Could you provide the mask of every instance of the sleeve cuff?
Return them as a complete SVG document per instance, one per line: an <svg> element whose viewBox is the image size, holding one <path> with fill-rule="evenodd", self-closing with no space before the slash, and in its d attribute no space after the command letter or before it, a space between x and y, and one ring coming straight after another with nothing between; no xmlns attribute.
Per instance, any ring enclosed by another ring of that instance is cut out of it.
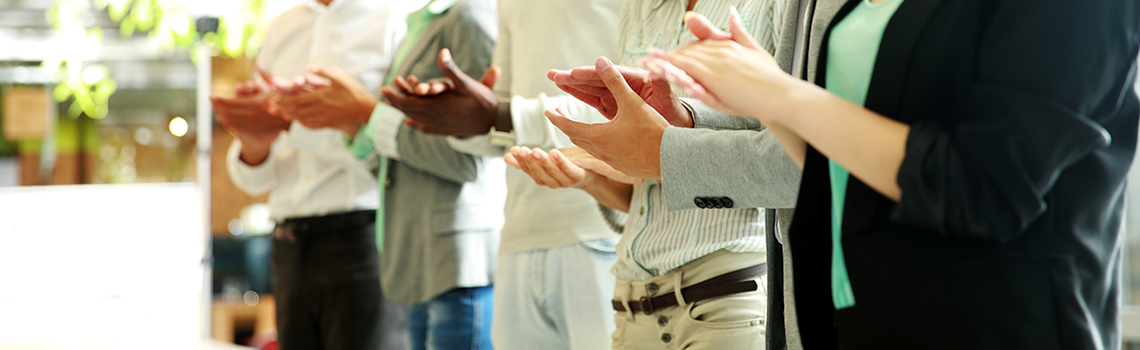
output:
<svg viewBox="0 0 1140 350"><path fill-rule="evenodd" d="M380 103L374 111L369 124L374 126L371 131L371 138L375 152L393 159L399 159L399 155L397 137L405 119L405 115L400 110L393 108L389 108L386 104Z"/></svg>
<svg viewBox="0 0 1140 350"><path fill-rule="evenodd" d="M277 143L282 141L280 136L272 148L265 161L257 165L249 165L240 159L240 152L242 148L242 144L240 140L235 139L227 153L227 158L228 168L232 179L237 186L244 188L259 188L255 183L271 179L274 174L273 164L277 151Z"/></svg>
<svg viewBox="0 0 1140 350"><path fill-rule="evenodd" d="M499 146L490 143L487 136L475 136L464 138L450 137L446 138L448 143L454 150L469 154L487 156L498 157L502 156L507 152L506 148Z"/></svg>

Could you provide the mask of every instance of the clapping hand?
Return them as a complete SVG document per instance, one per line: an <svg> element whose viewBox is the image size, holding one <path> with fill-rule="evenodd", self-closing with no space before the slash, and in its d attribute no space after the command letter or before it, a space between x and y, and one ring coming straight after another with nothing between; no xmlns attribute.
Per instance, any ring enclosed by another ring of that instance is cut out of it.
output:
<svg viewBox="0 0 1140 350"><path fill-rule="evenodd" d="M641 98L658 112L672 125L680 127L693 127L693 122L692 118L672 90L668 82L664 79L651 79L648 72L639 68L620 66L615 66L625 81ZM567 70L550 70L547 75L560 89L598 110L605 117L611 119L615 117L617 112L617 102L612 93L606 86L594 66L585 66Z"/></svg>
<svg viewBox="0 0 1140 350"><path fill-rule="evenodd" d="M631 177L619 172L603 162L591 156L580 148L566 148L552 150L548 153L540 149L530 149L520 146L515 146L503 157L507 164L524 171L539 185L554 189L559 188L584 188L590 186L601 176L626 184L635 184L642 183L641 179Z"/></svg>
<svg viewBox="0 0 1140 350"><path fill-rule="evenodd" d="M373 110L378 103L378 99L347 73L337 67L325 67L311 66L307 69L313 76L295 80L293 85L281 88L269 102L272 109L286 119L294 120L311 129L328 128L338 129L350 136L354 136L361 126L368 123Z"/></svg>
<svg viewBox="0 0 1140 350"><path fill-rule="evenodd" d="M454 61L448 49L442 49L438 57L438 63L447 81L437 80L421 83L415 80L409 81L401 77L394 77L395 84L399 87L385 86L381 91L387 103L403 112L411 121L410 125L425 132L465 137L486 134L494 124L498 102L492 89L499 76L498 68L492 67L486 71L480 80L476 80L462 71Z"/></svg>
<svg viewBox="0 0 1140 350"><path fill-rule="evenodd" d="M660 179L660 144L665 128L670 124L659 113L630 88L626 80L609 59L603 57L596 60L596 70L604 84L614 97L616 105L616 113L609 122L597 124L586 124L572 120L564 110L547 110L546 115L551 122L568 136L571 141L595 157L607 163L622 173L639 178Z"/></svg>

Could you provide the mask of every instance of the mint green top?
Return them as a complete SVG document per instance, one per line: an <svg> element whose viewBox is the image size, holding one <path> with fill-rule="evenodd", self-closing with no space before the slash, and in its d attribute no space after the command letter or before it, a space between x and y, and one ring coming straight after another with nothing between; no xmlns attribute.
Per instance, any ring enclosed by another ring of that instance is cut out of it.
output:
<svg viewBox="0 0 1140 350"><path fill-rule="evenodd" d="M829 38L825 84L829 91L855 104L864 105L882 37L888 22L904 0L888 0L875 4L863 0L854 10L833 28ZM832 296L836 310L855 306L855 299L845 264L841 242L843 212L849 173L834 161L829 160L829 170L832 194L832 228L833 244L832 267Z"/></svg>
<svg viewBox="0 0 1140 350"><path fill-rule="evenodd" d="M439 15L445 12L460 0L435 0L430 2L422 8L409 14L406 20L407 28L406 35L397 50L385 78L384 85L391 85L397 71L423 33L424 29ZM372 138L377 124L388 107L385 103L378 103L371 115L368 123L360 128L354 139L349 141L347 146L350 152L359 159L367 159L375 150ZM376 226L377 246L379 250L383 251L384 234L385 196L385 180L387 176L387 157L380 155L379 170L377 175L380 200L377 212Z"/></svg>

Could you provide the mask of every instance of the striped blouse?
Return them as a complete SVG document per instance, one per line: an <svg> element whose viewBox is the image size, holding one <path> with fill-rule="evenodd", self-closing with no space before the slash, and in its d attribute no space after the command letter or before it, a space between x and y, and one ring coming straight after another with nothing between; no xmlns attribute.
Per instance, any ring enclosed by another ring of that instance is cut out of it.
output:
<svg viewBox="0 0 1140 350"><path fill-rule="evenodd" d="M764 221L762 211L756 208L736 209L698 209L670 211L666 208L661 186L669 185L649 182L634 187L628 219L620 242L617 247L619 258L611 271L619 280L640 281L666 273L713 252L723 249L734 252L765 252ZM683 25L687 4L686 0L627 0L621 11L621 44L623 55L619 64L627 66L637 66L640 60L648 56L650 47L668 51L696 39ZM701 14L723 29L727 29L730 7L735 7L741 15L744 24L759 43L770 51L774 49L778 37L777 24L782 15L783 3L779 0L698 0L693 11ZM673 89L679 96L686 97L681 89Z"/></svg>

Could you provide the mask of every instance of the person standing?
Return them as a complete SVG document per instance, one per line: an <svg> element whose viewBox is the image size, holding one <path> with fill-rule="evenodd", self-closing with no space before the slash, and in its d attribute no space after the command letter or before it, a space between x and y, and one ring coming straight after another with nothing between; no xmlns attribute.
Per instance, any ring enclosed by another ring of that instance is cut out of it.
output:
<svg viewBox="0 0 1140 350"><path fill-rule="evenodd" d="M267 102L274 93L256 84L246 84L236 97L211 96L218 120L236 136L226 158L228 172L236 186L252 196L268 192L271 216L278 224L274 231L274 270L279 344L282 350L311 349L346 350L407 349L406 308L383 302L374 224L378 199L375 174L345 149L333 154L326 151L328 143L344 142L342 133L335 130L313 130L270 114ZM378 88L391 61L392 52L403 36L402 14L408 5L402 2L351 0L308 0L285 11L271 23L257 61L272 73L289 76L305 74L306 64L336 65L374 89ZM271 80L267 84L285 84Z"/></svg>
<svg viewBox="0 0 1140 350"><path fill-rule="evenodd" d="M330 82L294 93L283 94L273 99L272 105L281 113L309 128L329 128L341 131L352 140L330 145L337 151L347 149L362 162L379 165L382 210L378 214L378 241L381 245L382 275L384 295L389 301L412 306L408 317L413 350L488 350L492 348L490 336L494 300L492 282L502 223L502 207L505 190L503 179L504 166L500 159L463 153L450 148L446 137L426 134L404 125L405 118L399 111L382 103L361 84L337 67L310 67L310 72ZM435 54L445 47L456 52L455 66L482 74L489 67L497 29L495 0L434 0L407 16L407 36L397 51L385 85L391 85L395 76L415 76L421 80L444 76Z"/></svg>
<svg viewBox="0 0 1140 350"><path fill-rule="evenodd" d="M617 258L613 248L619 237L603 216L614 215L609 209L603 209L587 194L574 191L557 191L536 185L524 172L508 168L505 176L508 189L502 238L495 276L495 308L492 332L493 345L500 350L562 349L577 350L609 349L609 336L614 329L612 306L609 301L615 282L608 271ZM456 69L453 89L436 96L413 96L388 92L384 94L391 104L420 126L430 125L433 132L457 136L451 143L456 150L487 156L500 156L515 144L539 147L562 147L571 145L568 139L549 124L543 115L544 102L569 104L573 99L548 82L544 76L548 68L586 65L599 56L619 52L617 36L618 14L623 0L557 0L553 1L501 0L499 4L499 38L496 44L492 64L502 69L502 75L492 88Z"/></svg>

